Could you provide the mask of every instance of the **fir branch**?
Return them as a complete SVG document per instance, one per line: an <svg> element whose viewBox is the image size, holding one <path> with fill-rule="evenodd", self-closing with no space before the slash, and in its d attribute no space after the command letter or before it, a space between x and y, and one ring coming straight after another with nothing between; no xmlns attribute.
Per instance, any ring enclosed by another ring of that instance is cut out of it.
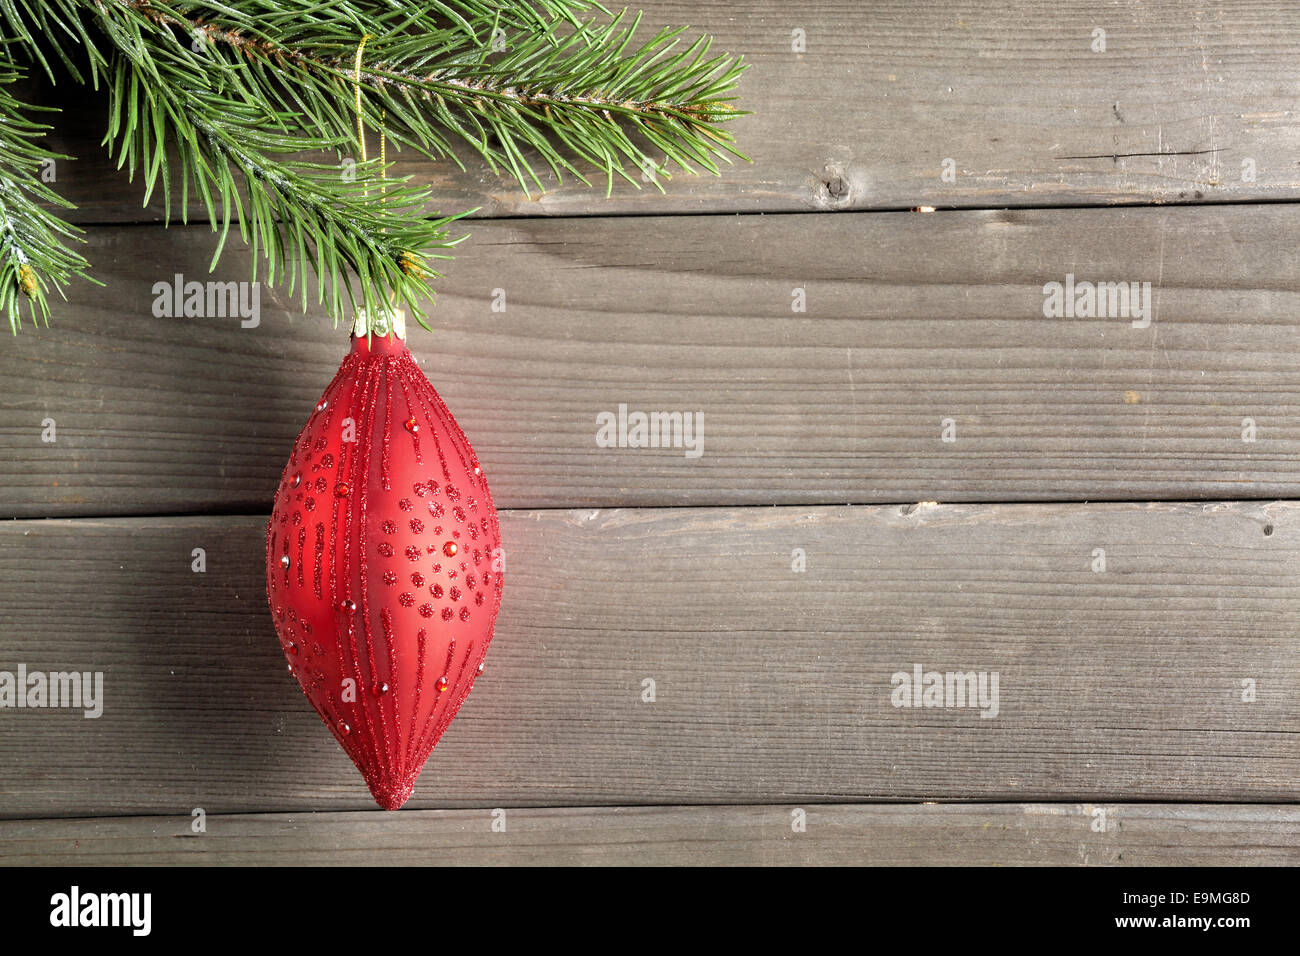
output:
<svg viewBox="0 0 1300 956"><path fill-rule="evenodd" d="M717 175L720 161L744 157L718 125L739 115L729 96L745 66L737 57L707 57L710 41L704 36L679 49L684 28L666 29L638 47L633 44L641 14L630 19L621 14L608 23L588 23L567 33L560 25L544 32L506 34L504 53L461 41L439 51L436 58L420 53L417 38L402 37L375 51L376 62L367 76L377 96L413 144L440 156L456 156L422 109L440 126L471 145L493 169L508 169L526 191L530 182L542 188L529 154L539 157L559 179L567 171L588 182L573 160L587 162L606 172L607 194L617 176L639 186L632 173L656 173L650 180L662 191L659 175L667 176L667 161L693 173L692 162ZM645 147L655 147L665 158L658 162Z"/></svg>
<svg viewBox="0 0 1300 956"><path fill-rule="evenodd" d="M585 3L551 4L567 8L550 20L518 16L527 5L465 2L465 23L448 24L398 3L332 3L324 11L315 2L241 4L239 16L208 20L195 9L186 16L140 0L122 0L142 17L204 39L212 65L247 102L269 104L277 111L346 141L355 121L346 106L354 79L353 58L360 35L369 35L360 77L368 95L364 107L369 125L384 124L396 143L463 165L451 145L455 139L469 144L495 171L508 170L525 190L542 184L532 164L540 159L560 179L566 171L587 182L575 161L593 164L606 174L608 193L616 176L639 186L638 174L652 172L656 188L669 161L693 173L692 162L717 175L720 161L744 157L718 124L740 115L728 97L746 65L737 57L706 58L710 40L705 36L678 50L685 28L665 29L638 47L632 43L641 17L622 14L605 23L577 21ZM664 154L661 162L648 153L649 146Z"/></svg>
<svg viewBox="0 0 1300 956"><path fill-rule="evenodd" d="M344 308L398 297L417 317L429 260L443 257L454 243L445 228L455 217L422 217L430 193L404 182L384 181L377 163L360 163L353 181L339 175L339 168L292 158L308 151L348 156L356 145L355 91L361 89L360 120L373 129L382 123L392 143L461 164L455 144L466 143L495 171L506 170L525 188L542 185L536 165L586 181L581 164L603 170L609 191L620 176L637 186L642 172L660 189L667 163L718 173L721 163L742 156L720 124L740 114L730 98L744 65L739 58L708 55L708 37L684 43L681 30L664 30L639 45L634 38L641 16L614 15L587 0L282 0L231 0L223 4L143 0L0 0L0 24L10 36L4 52L19 53L54 77L52 62L60 61L76 80L109 88L110 120L106 142L121 165L144 177L147 198L160 188L169 214L177 190L183 216L193 187L220 236L214 266L234 220L254 251L254 276L263 257L272 282L283 276L306 297L306 265L318 273L321 299L337 321ZM42 219L10 202L0 208L0 223L31 221L41 230L70 229L46 213ZM31 284L12 271L0 274L0 305ZM61 286L79 259L63 267L46 250L50 279ZM19 180L0 161L0 198L10 200ZM359 71L354 64L363 38L366 44Z"/></svg>
<svg viewBox="0 0 1300 956"><path fill-rule="evenodd" d="M38 108L19 102L8 89L20 76L16 71L0 72L0 230L0 310L6 313L14 335L19 331L24 300L35 323L48 322L49 309L47 295L51 288L61 291L74 276L87 277L88 263L68 245L78 238L79 231L52 214L42 205L70 206L39 179L43 163L69 158L45 149L37 142L51 127L31 120L24 113Z"/></svg>
<svg viewBox="0 0 1300 956"><path fill-rule="evenodd" d="M373 20L360 78L367 90L368 122L376 125L382 115L392 138L438 159L450 159L463 168L451 140L467 143L494 171L511 173L525 190L542 184L533 165L539 160L559 178L566 172L588 183L577 163L590 163L606 174L607 195L617 177L639 186L642 172L662 191L658 176L668 177L667 162L693 173L693 163L718 175L720 162L743 156L719 124L741 115L728 98L746 66L738 57L706 57L710 42L706 35L679 49L685 29L664 30L638 47L633 42L641 17L618 16L607 22L552 20L542 29L505 25L496 14L473 19L471 32L421 23L415 30L407 18L381 16ZM335 135L347 135L348 114L312 106L337 101L339 87L352 84L353 34L340 41L314 25L309 43L288 34L278 44L205 25L196 27L211 39L214 56L225 57L227 67L243 59L252 69L233 73L233 81L248 83L242 94L311 119ZM355 4L342 4L333 10L346 23ZM661 161L650 155L651 146L664 155Z"/></svg>
<svg viewBox="0 0 1300 956"><path fill-rule="evenodd" d="M304 268L310 261L319 277L318 298L337 322L347 306L377 310L388 299L397 299L423 324L422 296L427 292L426 279L440 275L429 266L464 238L452 238L445 227L460 216L426 218L420 211L428 200L428 189L409 186L406 181L379 179L377 162L356 165L354 178L346 178L339 167L283 158L303 150L339 149L343 144L328 138L310 139L281 132L283 117L268 116L264 108L228 98L204 87L177 82L169 67L180 69L186 62L171 63L157 50L146 60L127 55L118 57L110 89L110 117L106 141L118 156L119 166L143 170L147 203L157 186L163 190L165 208L171 209L175 185L169 171L168 144L177 152L183 219L191 185L202 201L213 229L221 231L212 266L216 266L234 220L243 240L252 246L253 280L257 279L260 259L266 259L269 283L287 276L290 292L300 291L305 309L309 298ZM122 42L118 49L131 50L134 45ZM155 84L154 70L165 73Z"/></svg>

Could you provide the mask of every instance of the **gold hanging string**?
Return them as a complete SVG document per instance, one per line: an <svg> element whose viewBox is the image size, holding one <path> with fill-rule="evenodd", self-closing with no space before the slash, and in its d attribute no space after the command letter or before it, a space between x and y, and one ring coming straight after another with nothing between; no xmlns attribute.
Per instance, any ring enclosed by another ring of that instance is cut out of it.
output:
<svg viewBox="0 0 1300 956"><path fill-rule="evenodd" d="M354 87L358 142L362 163L368 162L363 112L361 74L364 48L371 34L363 34L356 51L354 62ZM386 180L386 109L381 109L381 118L379 127L380 137L380 170L381 180ZM389 304L391 309L396 304L396 289L391 289L389 295ZM384 197L381 190L381 202Z"/></svg>
<svg viewBox="0 0 1300 956"><path fill-rule="evenodd" d="M365 50L365 43L370 38L370 34L362 34L360 43L356 43L356 60L352 74L352 87L356 93L356 141L361 148L361 164L369 158L365 154L365 126L361 112L361 55ZM390 112L383 108L380 112L380 179L389 179L389 136L385 122Z"/></svg>
<svg viewBox="0 0 1300 956"><path fill-rule="evenodd" d="M366 42L372 35L364 34L360 41L355 55L354 74L355 109L357 120L357 129L360 152L362 161L368 160L364 129L361 78L361 74L363 54ZM380 150L381 178L386 178L386 109L381 113L380 134Z"/></svg>
<svg viewBox="0 0 1300 956"><path fill-rule="evenodd" d="M365 45L370 36L369 34L363 34L355 54L354 76L355 107L357 126L357 132L361 158L364 163L367 159L362 107L361 76L362 58Z"/></svg>

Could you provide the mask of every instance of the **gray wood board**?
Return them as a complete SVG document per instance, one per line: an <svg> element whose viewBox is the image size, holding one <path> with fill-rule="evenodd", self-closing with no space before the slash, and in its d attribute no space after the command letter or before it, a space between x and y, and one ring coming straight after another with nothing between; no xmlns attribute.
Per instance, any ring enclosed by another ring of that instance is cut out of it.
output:
<svg viewBox="0 0 1300 956"><path fill-rule="evenodd" d="M396 172L433 185L436 209L448 212L480 206L480 215L526 215L905 208L917 205L972 207L1297 198L1300 190L1300 132L1295 105L1300 96L1300 8L1281 0L1204 4L1015 0L978 4L921 5L905 0L853 3L833 2L645 0L647 37L662 24L686 24L716 37L714 50L743 54L752 66L741 81L739 105L753 113L727 124L752 162L725 167L722 177L675 175L662 194L647 183L619 183L608 201L601 178L593 189L543 176L544 189L527 197L510 177L493 173L465 151L466 169L401 153ZM75 217L94 222L160 219L160 202L141 210L142 189L114 171L100 143L105 125L103 99L64 85L31 91L38 101L66 106L50 145L80 159L60 166L58 189L81 207ZM795 53L796 30L806 34L806 52ZM1105 51L1094 52L1096 30L1105 30ZM952 160L952 181L943 180L944 160Z"/></svg>
<svg viewBox="0 0 1300 956"><path fill-rule="evenodd" d="M1300 209L1280 204L1259 206L497 221L479 223L441 283L432 334L412 329L413 349L471 438L501 506L547 507L1007 500L1115 500L1300 497L1300 259L1277 252L1300 243ZM155 283L204 279L215 237L204 228L115 227L93 230L88 250L108 288L78 284L47 329L26 328L0 350L0 516L260 511L267 508L292 442L346 350L346 333L273 290L263 290L259 326L243 330L239 318L155 318ZM1137 329L1129 318L1046 318L1043 287L1069 275L1085 282L1151 282L1151 326ZM692 459L683 448L597 447L597 415L630 410L702 415L702 456ZM247 278L245 253L232 251L216 278ZM46 418L56 421L55 442L41 440ZM796 288L806 295L806 312L794 312ZM494 290L503 290L505 311L493 311ZM944 442L944 419L954 422L955 441Z"/></svg>
<svg viewBox="0 0 1300 956"><path fill-rule="evenodd" d="M0 863L7 865L654 865L1229 866L1300 864L1300 807L1267 805L1129 804L1026 804L921 805L695 806L506 809L504 816L486 810L453 810L203 815L199 834L192 815L15 821L0 822ZM804 831L793 829L800 810Z"/></svg>
<svg viewBox="0 0 1300 956"><path fill-rule="evenodd" d="M410 807L430 807L974 800L1289 802L1300 796L1300 601L1300 502L546 511L508 513L502 520L508 567L504 606L484 676L426 767ZM0 817L33 817L370 808L361 778L302 697L276 644L264 595L263 517L9 521L0 525L1 670L104 672L103 715L89 720L77 709L0 710ZM985 718L977 707L895 707L895 677L917 664L935 672L998 672L998 715ZM192 549L206 551L206 573L191 571Z"/></svg>

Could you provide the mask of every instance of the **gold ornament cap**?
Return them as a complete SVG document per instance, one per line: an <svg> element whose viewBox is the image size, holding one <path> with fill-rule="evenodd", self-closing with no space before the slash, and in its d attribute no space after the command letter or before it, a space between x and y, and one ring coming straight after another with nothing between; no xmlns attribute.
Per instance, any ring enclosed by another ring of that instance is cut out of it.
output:
<svg viewBox="0 0 1300 956"><path fill-rule="evenodd" d="M358 338L370 335L384 337L392 335L403 341L406 339L405 310L393 308L385 308L372 314L364 307L358 309L355 316L352 334Z"/></svg>

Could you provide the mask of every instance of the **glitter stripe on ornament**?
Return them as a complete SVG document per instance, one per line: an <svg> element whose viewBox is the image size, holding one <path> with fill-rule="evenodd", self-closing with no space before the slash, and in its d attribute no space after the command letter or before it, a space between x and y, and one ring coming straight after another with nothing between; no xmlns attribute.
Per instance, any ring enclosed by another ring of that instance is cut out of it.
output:
<svg viewBox="0 0 1300 956"><path fill-rule="evenodd" d="M375 425L380 390L386 378L387 361L372 367L373 388L368 388L362 409L365 424L360 428L362 444L357 461L368 462L374 447ZM390 757L391 753L381 705L377 721L372 720L370 706L362 707L375 749L375 764L385 790L394 790L394 771ZM374 645L368 575L363 567L358 567L368 680L357 688L359 694L378 680L375 664ZM368 476L361 476L357 482L359 554L366 555L368 541L367 510Z"/></svg>

